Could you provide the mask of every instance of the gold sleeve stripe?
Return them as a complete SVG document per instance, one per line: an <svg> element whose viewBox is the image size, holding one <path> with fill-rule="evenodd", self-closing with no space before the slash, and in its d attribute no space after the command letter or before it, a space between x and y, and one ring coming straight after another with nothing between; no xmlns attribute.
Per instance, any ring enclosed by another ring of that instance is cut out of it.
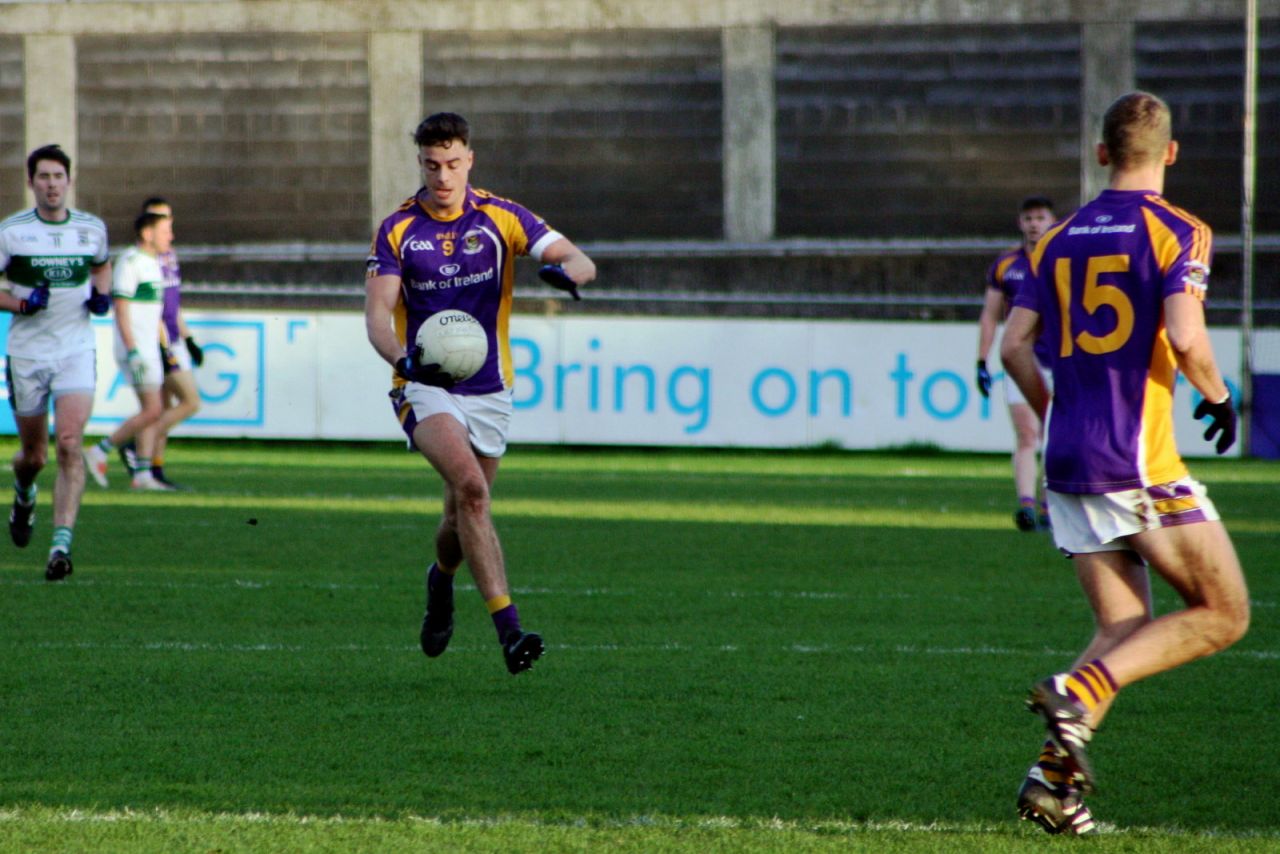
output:
<svg viewBox="0 0 1280 854"><path fill-rule="evenodd" d="M498 226L499 232L504 238L512 255L526 255L528 244L527 234L516 215L496 205L479 205L486 215Z"/></svg>
<svg viewBox="0 0 1280 854"><path fill-rule="evenodd" d="M1206 223L1188 212L1170 203L1162 197L1149 195L1148 200L1157 205L1179 219L1191 226L1193 231L1192 259L1209 265L1212 245L1212 230Z"/></svg>
<svg viewBox="0 0 1280 854"><path fill-rule="evenodd" d="M1003 283L1005 274L1009 268L1017 258L1016 254L1003 258L998 262L995 273L995 278L998 283Z"/></svg>
<svg viewBox="0 0 1280 854"><path fill-rule="evenodd" d="M1150 209L1143 207L1143 214L1154 253L1160 272L1165 275L1177 260L1182 248L1176 234Z"/></svg>
<svg viewBox="0 0 1280 854"><path fill-rule="evenodd" d="M388 239L397 260L402 260L401 247L405 233L413 221L412 217L405 217L404 219L396 223L388 233Z"/></svg>

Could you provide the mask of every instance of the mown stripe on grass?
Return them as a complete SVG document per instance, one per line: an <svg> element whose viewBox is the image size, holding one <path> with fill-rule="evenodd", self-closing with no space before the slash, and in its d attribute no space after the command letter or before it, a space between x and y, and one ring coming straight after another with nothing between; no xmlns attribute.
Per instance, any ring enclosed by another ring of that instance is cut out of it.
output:
<svg viewBox="0 0 1280 854"><path fill-rule="evenodd" d="M126 642L64 641L14 642L5 646L14 649L138 651L143 652L284 653L292 654L393 653L416 652L420 647L409 644L337 644L333 645L291 644L278 642L234 643L166 640ZM827 644L809 644L796 642L775 647L768 651L775 654L822 655L918 656L1071 658L1075 651L1044 648L1009 648L986 646L940 647L909 645ZM763 648L759 646L746 648L731 644L693 644L669 641L655 644L591 644L547 643L548 650L572 653L663 653L732 654L742 652L759 653ZM1280 650L1226 650L1214 656L1270 662L1280 660ZM493 646L454 644L449 647L450 654L492 654Z"/></svg>
<svg viewBox="0 0 1280 854"><path fill-rule="evenodd" d="M648 814L617 817L590 815L557 819L532 817L525 815L491 815L447 817L414 814L383 817L257 812L238 813L166 808L99 810L37 805L0 806L0 824L23 823L49 825L115 824L168 825L177 827L240 826L317 827L360 826L375 827L401 825L429 827L612 830L641 829L670 830L745 830L766 833L813 833L826 836L871 833L970 834L1021 835L1022 826L1011 823L936 821L818 819L814 820L726 816L679 817L660 814ZM1104 822L1099 826L1102 834L1165 837L1189 840L1271 840L1280 838L1280 829L1268 828L1232 833L1191 831L1184 828L1152 826L1121 828Z"/></svg>
<svg viewBox="0 0 1280 854"><path fill-rule="evenodd" d="M707 502L538 499L511 498L494 501L494 516L604 521L662 521L746 525L796 525L830 527L868 527L947 530L1012 530L1007 512L958 510L942 505L932 512L906 511L899 509L820 506L799 507L757 503ZM437 497L391 495L379 497L336 495L259 496L255 495L199 494L136 495L123 493L89 493L84 503L90 506L113 506L239 510L252 516L269 510L385 514L410 512L439 513ZM1280 519L1227 522L1230 530L1245 533L1280 534Z"/></svg>

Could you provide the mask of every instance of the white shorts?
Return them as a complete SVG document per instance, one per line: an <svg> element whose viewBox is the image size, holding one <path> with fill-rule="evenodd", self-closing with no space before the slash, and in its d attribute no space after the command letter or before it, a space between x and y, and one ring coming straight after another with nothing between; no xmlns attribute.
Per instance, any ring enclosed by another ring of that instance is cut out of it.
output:
<svg viewBox="0 0 1280 854"><path fill-rule="evenodd" d="M510 421L513 410L513 391L509 389L486 395L455 395L444 389L411 382L406 384L392 396L393 405L411 446L417 425L434 415L447 413L467 429L471 445L477 454L487 457L501 457L505 452Z"/></svg>
<svg viewBox="0 0 1280 854"><path fill-rule="evenodd" d="M1064 552L1076 554L1127 550L1131 547L1120 540L1134 534L1178 525L1215 520L1220 518L1203 485L1187 476L1171 483L1102 494L1070 494L1047 490L1047 499L1055 543Z"/></svg>
<svg viewBox="0 0 1280 854"><path fill-rule="evenodd" d="M169 360L163 364L165 375L177 372L194 370L190 354L182 340L174 344L170 344L166 349L169 355Z"/></svg>
<svg viewBox="0 0 1280 854"><path fill-rule="evenodd" d="M38 360L12 356L7 359L6 376L10 403L16 416L34 416L48 413L50 401L67 394L83 394L93 397L96 386L96 355L92 350L53 360Z"/></svg>
<svg viewBox="0 0 1280 854"><path fill-rule="evenodd" d="M157 389L162 385L164 374L164 367L159 344L154 342L151 346L141 346L138 351L144 367L142 382L134 383L126 352L117 342L114 353L118 369L132 387Z"/></svg>
<svg viewBox="0 0 1280 854"><path fill-rule="evenodd" d="M1002 380L1007 405L1012 406L1016 404L1028 404L1025 396L1015 381L1005 372ZM1052 373L1037 361L1037 366L1047 389L1052 392Z"/></svg>

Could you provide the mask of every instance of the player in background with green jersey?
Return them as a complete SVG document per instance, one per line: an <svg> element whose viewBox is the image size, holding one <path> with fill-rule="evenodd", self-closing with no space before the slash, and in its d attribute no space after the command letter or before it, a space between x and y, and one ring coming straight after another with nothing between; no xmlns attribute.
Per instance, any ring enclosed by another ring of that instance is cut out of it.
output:
<svg viewBox="0 0 1280 854"><path fill-rule="evenodd" d="M44 577L53 582L72 574L71 551L72 533L84 488L83 433L92 411L96 380L96 347L89 315L105 315L109 310L112 275L105 224L97 217L68 207L72 161L57 144L33 150L26 162L28 185L35 198L35 208L16 213L0 223L0 270L4 271L5 288L0 294L0 309L14 313L8 337L7 386L21 444L13 459L15 497L9 519L10 536L17 547L26 548L34 532L37 478L48 459L50 403L55 413L57 474L54 489L52 543Z"/></svg>

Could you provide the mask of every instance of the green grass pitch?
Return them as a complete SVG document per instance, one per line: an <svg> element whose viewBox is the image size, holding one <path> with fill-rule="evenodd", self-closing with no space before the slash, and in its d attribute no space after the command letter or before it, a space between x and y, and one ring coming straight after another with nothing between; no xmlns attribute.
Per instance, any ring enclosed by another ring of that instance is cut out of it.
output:
<svg viewBox="0 0 1280 854"><path fill-rule="evenodd" d="M89 485L76 533L74 577L61 584L43 582L53 473L44 473L36 537L26 551L0 545L0 851L632 850L637 851L1036 851L1064 846L1015 819L1012 796L1040 741L1041 727L1021 706L1028 685L1066 664L1091 633L1090 617L1069 568L1044 537L1013 530L1009 462L1001 456L513 449L499 474L493 507L524 624L545 634L549 653L530 674L508 676L490 621L469 579L460 576L458 627L448 653L430 661L417 650L423 574L438 513L439 483L422 460L390 445L333 445L175 442L169 468L192 492L130 495L119 470L109 491ZM1107 832L1090 851L1273 851L1280 847L1280 789L1276 784L1280 578L1280 464L1197 460L1191 465L1222 511L1250 578L1254 618L1250 635L1228 652L1126 689L1093 748L1100 790L1089 802ZM1157 610L1173 608L1173 594L1157 583Z"/></svg>

